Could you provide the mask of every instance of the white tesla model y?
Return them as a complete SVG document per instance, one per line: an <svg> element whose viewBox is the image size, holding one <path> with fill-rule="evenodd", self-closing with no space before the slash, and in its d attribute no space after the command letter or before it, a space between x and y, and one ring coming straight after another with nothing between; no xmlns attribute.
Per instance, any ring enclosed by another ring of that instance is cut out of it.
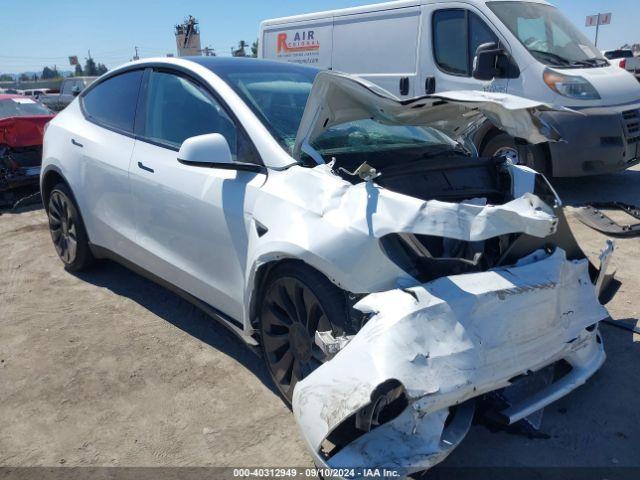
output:
<svg viewBox="0 0 640 480"><path fill-rule="evenodd" d="M49 124L44 142L41 190L55 247L67 270L79 271L100 257L119 261L182 295L261 350L275 385L292 406L302 434L317 465L346 468L394 465L404 474L426 469L443 459L467 434L476 398L498 389L505 392L539 372L562 362L562 375L529 395L512 401L493 416L508 424L522 420L583 383L606 359L597 324L609 315L599 301L606 270L592 267L570 233L557 196L544 178L531 169L502 158L478 158L469 139L486 119L531 147L560 138L543 116L552 107L504 94L454 92L403 100L357 77L290 64L248 59L200 57L144 60L121 66L95 81ZM613 248L610 244L601 255L605 266Z"/></svg>

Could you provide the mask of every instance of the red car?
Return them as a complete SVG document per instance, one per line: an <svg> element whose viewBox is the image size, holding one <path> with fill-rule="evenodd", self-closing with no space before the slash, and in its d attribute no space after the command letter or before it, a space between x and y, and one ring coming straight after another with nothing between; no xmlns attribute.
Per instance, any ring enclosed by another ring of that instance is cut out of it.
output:
<svg viewBox="0 0 640 480"><path fill-rule="evenodd" d="M46 107L32 99L19 95L0 94L0 205L10 203L15 197L13 191L18 188L38 184L42 154L42 145L45 125L54 117L53 113Z"/></svg>

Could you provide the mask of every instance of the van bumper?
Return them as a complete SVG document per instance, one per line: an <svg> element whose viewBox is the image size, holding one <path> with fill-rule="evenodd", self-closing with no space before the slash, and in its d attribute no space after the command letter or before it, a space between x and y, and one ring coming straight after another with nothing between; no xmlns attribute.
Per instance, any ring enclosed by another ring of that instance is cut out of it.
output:
<svg viewBox="0 0 640 480"><path fill-rule="evenodd" d="M640 163L640 103L614 107L590 108L579 110L579 115L567 112L544 112L544 119L557 129L564 141L549 144L553 177L573 177L618 172Z"/></svg>

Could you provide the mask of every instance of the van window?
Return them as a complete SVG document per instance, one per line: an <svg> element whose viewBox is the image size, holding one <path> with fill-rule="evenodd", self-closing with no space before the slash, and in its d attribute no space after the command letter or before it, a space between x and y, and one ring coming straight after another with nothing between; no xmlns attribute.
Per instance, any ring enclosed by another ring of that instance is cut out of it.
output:
<svg viewBox="0 0 640 480"><path fill-rule="evenodd" d="M498 39L489 26L477 15L466 10L458 9L449 9L436 11L433 17L433 46L435 60L440 69L447 73L459 76L471 76L473 61L478 46L489 42L499 43Z"/></svg>
<svg viewBox="0 0 640 480"><path fill-rule="evenodd" d="M144 136L148 139L178 149L187 138L195 136L212 133L219 133L225 137L235 159L237 150L237 128L219 103L200 87L184 77L172 73L153 71L149 80L145 119Z"/></svg>
<svg viewBox="0 0 640 480"><path fill-rule="evenodd" d="M129 133L133 132L135 113L139 90L143 73L141 69L111 77L92 88L82 99L82 104L85 114L94 122Z"/></svg>
<svg viewBox="0 0 640 480"><path fill-rule="evenodd" d="M436 62L441 69L447 73L464 76L468 76L468 59L466 33L466 14L464 10L441 10L434 13L433 25L434 53Z"/></svg>

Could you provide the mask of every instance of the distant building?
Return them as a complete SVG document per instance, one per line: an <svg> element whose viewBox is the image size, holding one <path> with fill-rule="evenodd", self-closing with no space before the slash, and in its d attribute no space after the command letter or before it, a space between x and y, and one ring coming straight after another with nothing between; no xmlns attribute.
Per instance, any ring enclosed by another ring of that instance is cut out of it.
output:
<svg viewBox="0 0 640 480"><path fill-rule="evenodd" d="M198 22L193 16L189 16L183 23L175 26L175 33L178 57L201 55L202 52Z"/></svg>

